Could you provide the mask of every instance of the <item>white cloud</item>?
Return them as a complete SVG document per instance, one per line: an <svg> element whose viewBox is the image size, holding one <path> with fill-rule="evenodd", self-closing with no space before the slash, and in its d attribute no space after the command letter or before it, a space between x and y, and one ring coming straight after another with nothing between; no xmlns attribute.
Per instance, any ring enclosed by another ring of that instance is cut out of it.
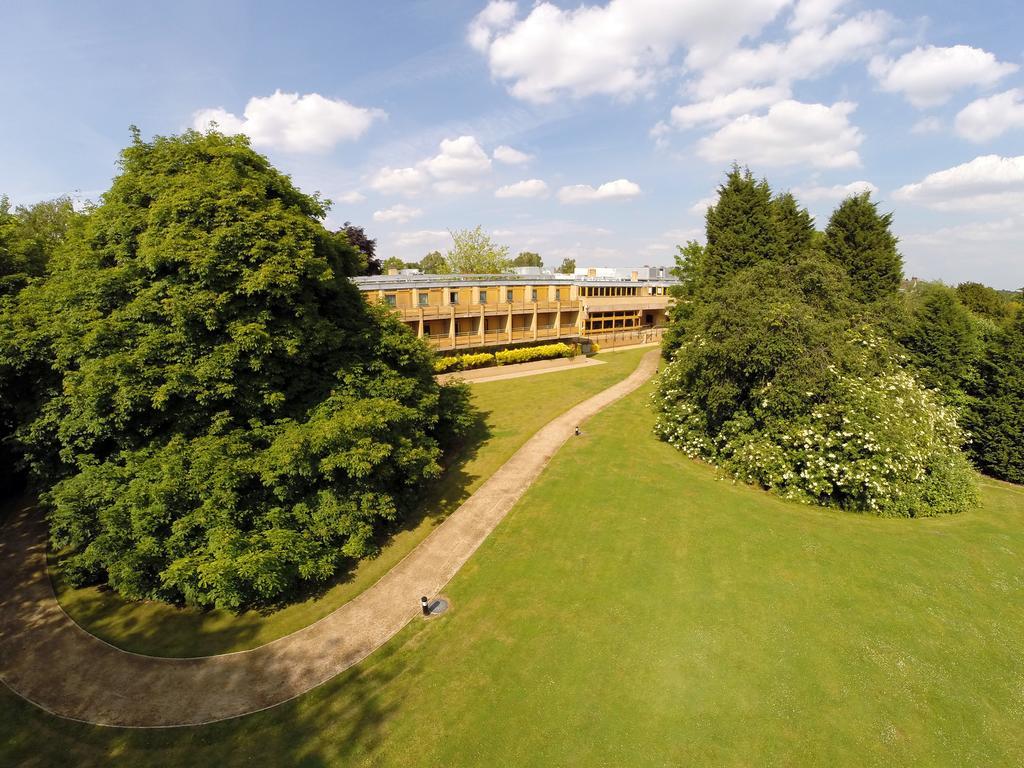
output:
<svg viewBox="0 0 1024 768"><path fill-rule="evenodd" d="M876 196L879 191L877 186L867 180L860 180L841 185L825 186L821 185L802 188L793 188L792 193L800 202L835 201L843 200L848 197L861 194L866 191Z"/></svg>
<svg viewBox="0 0 1024 768"><path fill-rule="evenodd" d="M548 193L548 187L546 183L539 179L528 179L498 188L495 192L495 197L502 198L529 198L546 197Z"/></svg>
<svg viewBox="0 0 1024 768"><path fill-rule="evenodd" d="M1012 89L1001 93L973 101L960 111L955 118L955 131L961 136L971 141L980 143L997 137L1009 130L1024 128L1024 89Z"/></svg>
<svg viewBox="0 0 1024 768"><path fill-rule="evenodd" d="M516 2L508 0L492 0L474 19L469 26L467 38L471 46L475 49L482 52L486 51L495 33L499 32L507 28L515 18L517 9Z"/></svg>
<svg viewBox="0 0 1024 768"><path fill-rule="evenodd" d="M798 30L819 26L832 21L836 18L838 9L846 4L847 0L800 0L796 4L790 21L788 25L791 29Z"/></svg>
<svg viewBox="0 0 1024 768"><path fill-rule="evenodd" d="M450 239L450 232L442 230L420 230L418 231L400 233L395 240L395 245L402 248L409 247L418 247L422 246L439 247L449 243Z"/></svg>
<svg viewBox="0 0 1024 768"><path fill-rule="evenodd" d="M383 222L393 222L403 224L422 215L422 209L414 208L402 204L398 204L387 209L375 211L373 214L374 221Z"/></svg>
<svg viewBox="0 0 1024 768"><path fill-rule="evenodd" d="M413 197L423 192L429 187L442 195L458 195L479 191L482 185L482 178L491 170L492 162L474 136L465 135L454 139L445 139L440 142L439 153L423 160L412 167L398 168L384 167L371 177L370 187L385 194L401 194Z"/></svg>
<svg viewBox="0 0 1024 768"><path fill-rule="evenodd" d="M559 199L562 203L571 204L610 199L617 199L634 197L642 193L638 184L625 179L619 179L614 181L607 182L595 188L589 185L579 185L565 186L560 189L558 195Z"/></svg>
<svg viewBox="0 0 1024 768"><path fill-rule="evenodd" d="M366 199L365 195L356 190L354 190L343 194L338 197L338 200L343 203L350 204L356 204L364 202Z"/></svg>
<svg viewBox="0 0 1024 768"><path fill-rule="evenodd" d="M919 135L941 132L943 128L943 124L941 119L934 116L928 116L916 121L910 129L911 133Z"/></svg>
<svg viewBox="0 0 1024 768"><path fill-rule="evenodd" d="M892 194L895 199L918 204L941 211L961 210L965 211L999 209L1016 210L1024 204L1024 155L1013 157L1003 157L996 155L985 155L963 164L930 174L921 181L901 187Z"/></svg>
<svg viewBox="0 0 1024 768"><path fill-rule="evenodd" d="M673 107L671 111L671 122L677 128L690 128L703 123L721 123L740 114L746 114L757 109L770 106L790 97L790 88L783 86L770 86L761 88L740 88L731 92L715 96L709 100Z"/></svg>
<svg viewBox="0 0 1024 768"><path fill-rule="evenodd" d="M414 195L420 193L426 186L429 180L427 174L418 168L411 167L401 168L393 168L385 166L376 173L370 180L370 185L374 190L387 194L395 194Z"/></svg>
<svg viewBox="0 0 1024 768"><path fill-rule="evenodd" d="M702 216L706 214L708 208L716 204L718 200L717 194L702 198L688 208L688 212L695 215Z"/></svg>
<svg viewBox="0 0 1024 768"><path fill-rule="evenodd" d="M506 145L502 145L495 148L493 155L494 159L505 164L514 165L526 164L532 160L533 156L515 149Z"/></svg>
<svg viewBox="0 0 1024 768"><path fill-rule="evenodd" d="M421 163L422 167L436 179L449 179L486 173L491 167L491 160L473 136L461 136L455 139L443 139L440 144L440 152L435 156Z"/></svg>
<svg viewBox="0 0 1024 768"><path fill-rule="evenodd" d="M1020 258L1019 244L1024 240L1024 219L1018 216L991 220L972 221L953 225L899 233L902 251L906 259L906 274L935 278L939 277L952 284L963 281L976 281L1002 288L1015 290L1024 284L1024 263Z"/></svg>
<svg viewBox="0 0 1024 768"><path fill-rule="evenodd" d="M654 139L656 148L664 149L669 146L668 134L670 134L672 129L665 121L658 121L649 131L649 136Z"/></svg>
<svg viewBox="0 0 1024 768"><path fill-rule="evenodd" d="M249 98L241 118L221 107L198 110L193 116L193 126L200 131L208 128L211 121L216 122L220 130L228 134L243 133L250 137L254 146L278 149L289 152L322 152L332 149L338 142L356 139L363 135L373 122L386 116L382 110L358 107L340 99L329 99L315 93L302 95L277 91L270 96Z"/></svg>
<svg viewBox="0 0 1024 768"><path fill-rule="evenodd" d="M442 195L456 196L469 194L480 191L484 185L478 181L470 181L454 179L446 179L434 182L432 189Z"/></svg>
<svg viewBox="0 0 1024 768"><path fill-rule="evenodd" d="M691 87L698 97L712 99L717 95L754 84L765 83L783 84L820 77L838 65L869 56L886 38L892 25L892 18L886 12L872 11L846 20L830 30L822 25L800 30L784 43L765 43L755 48L739 48L715 61L709 62L702 75Z"/></svg>
<svg viewBox="0 0 1024 768"><path fill-rule="evenodd" d="M821 168L837 168L859 166L860 160L857 149L864 139L860 130L849 123L848 118L857 106L850 102L837 102L830 107L820 104L809 104L789 100L773 105L765 116L742 115L698 143L698 154L706 160L717 163L736 161L743 163L777 167L796 165L808 165Z"/></svg>
<svg viewBox="0 0 1024 768"><path fill-rule="evenodd" d="M663 233L662 237L673 240L677 243L684 243L690 240L699 240L704 238L705 232L703 228L694 227L686 229L673 229Z"/></svg>
<svg viewBox="0 0 1024 768"><path fill-rule="evenodd" d="M1018 70L1017 64L998 61L992 53L965 45L957 45L950 47L918 47L895 60L879 57L872 60L869 69L884 91L900 93L915 107L924 108L943 104L958 90L972 86L984 88L992 87L1002 78Z"/></svg>
<svg viewBox="0 0 1024 768"><path fill-rule="evenodd" d="M905 235L900 239L905 242L948 247L952 241L976 243L984 243L1008 241L1019 241L1024 235L1024 223L1014 218L1007 218L991 221L972 222Z"/></svg>
<svg viewBox="0 0 1024 768"><path fill-rule="evenodd" d="M470 23L467 36L472 46L487 56L492 77L509 83L511 93L518 98L539 103L552 102L560 92L577 97L599 94L628 98L650 90L655 81L664 73L677 50L688 48L687 62L693 66L711 62L743 38L761 31L791 0L732 0L726 14L718 0L610 0L606 5L582 5L564 11L550 2L535 3L525 18L517 19L514 3L492 2Z"/></svg>

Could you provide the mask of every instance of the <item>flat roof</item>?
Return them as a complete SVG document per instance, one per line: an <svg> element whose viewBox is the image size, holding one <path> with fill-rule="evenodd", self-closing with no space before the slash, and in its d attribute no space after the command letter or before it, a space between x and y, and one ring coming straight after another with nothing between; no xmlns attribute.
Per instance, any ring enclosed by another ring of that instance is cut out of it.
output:
<svg viewBox="0 0 1024 768"><path fill-rule="evenodd" d="M520 275L514 274L490 275L442 274L390 275L362 276L350 278L362 290L388 290L418 287L454 287L472 285L492 287L514 284L537 285L588 285L607 286L654 285L668 286L679 282L675 277L654 278L639 276L635 281L629 277L615 277L611 276L597 277L551 273L545 274Z"/></svg>

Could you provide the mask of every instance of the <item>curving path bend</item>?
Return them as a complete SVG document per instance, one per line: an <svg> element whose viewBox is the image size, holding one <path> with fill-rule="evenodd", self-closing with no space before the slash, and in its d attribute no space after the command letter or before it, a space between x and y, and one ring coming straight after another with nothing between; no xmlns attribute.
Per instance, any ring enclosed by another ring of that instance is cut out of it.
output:
<svg viewBox="0 0 1024 768"><path fill-rule="evenodd" d="M650 351L627 378L565 412L539 430L464 503L374 585L318 622L258 648L226 655L183 659L143 656L117 649L86 632L66 615L55 598L46 565L46 528L39 515L25 510L13 516L4 527L0 557L0 679L17 694L52 714L97 725L148 728L197 725L244 715L281 704L329 680L371 654L419 614L419 595L437 595L514 505L580 423L645 383L657 370L658 349Z"/></svg>

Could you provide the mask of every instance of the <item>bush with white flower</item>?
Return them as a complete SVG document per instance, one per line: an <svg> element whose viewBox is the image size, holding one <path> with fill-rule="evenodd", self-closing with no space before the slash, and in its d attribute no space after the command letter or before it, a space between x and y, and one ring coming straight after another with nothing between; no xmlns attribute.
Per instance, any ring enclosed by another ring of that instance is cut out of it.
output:
<svg viewBox="0 0 1024 768"><path fill-rule="evenodd" d="M976 500L972 467L959 448L966 442L955 413L936 392L925 388L909 373L897 347L868 323L853 320L855 313L818 301L795 270L769 266L744 271L695 311L688 338L679 346L659 379L657 434L688 455L707 460L734 477L799 501L885 515L911 517L964 511Z"/></svg>

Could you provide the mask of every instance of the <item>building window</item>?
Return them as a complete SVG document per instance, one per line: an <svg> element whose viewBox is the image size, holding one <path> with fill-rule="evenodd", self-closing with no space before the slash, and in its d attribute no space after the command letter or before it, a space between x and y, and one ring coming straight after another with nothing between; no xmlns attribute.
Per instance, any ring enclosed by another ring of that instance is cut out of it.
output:
<svg viewBox="0 0 1024 768"><path fill-rule="evenodd" d="M514 294L512 289L508 289L507 291L506 289L506 302L509 303L513 303Z"/></svg>
<svg viewBox="0 0 1024 768"><path fill-rule="evenodd" d="M450 304L458 304L458 291L452 291L449 296L449 300Z"/></svg>
<svg viewBox="0 0 1024 768"><path fill-rule="evenodd" d="M397 303L397 298L395 294L385 294L385 301L388 307L396 307Z"/></svg>
<svg viewBox="0 0 1024 768"><path fill-rule="evenodd" d="M479 290L479 304L487 304L487 291L483 290Z"/></svg>
<svg viewBox="0 0 1024 768"><path fill-rule="evenodd" d="M558 301L561 299L561 288L555 288L555 300Z"/></svg>
<svg viewBox="0 0 1024 768"><path fill-rule="evenodd" d="M418 293L418 302L421 307L429 305L429 293Z"/></svg>
<svg viewBox="0 0 1024 768"><path fill-rule="evenodd" d="M538 292L536 288L532 288L534 289L531 289L531 301L536 302L537 302L538 298Z"/></svg>

